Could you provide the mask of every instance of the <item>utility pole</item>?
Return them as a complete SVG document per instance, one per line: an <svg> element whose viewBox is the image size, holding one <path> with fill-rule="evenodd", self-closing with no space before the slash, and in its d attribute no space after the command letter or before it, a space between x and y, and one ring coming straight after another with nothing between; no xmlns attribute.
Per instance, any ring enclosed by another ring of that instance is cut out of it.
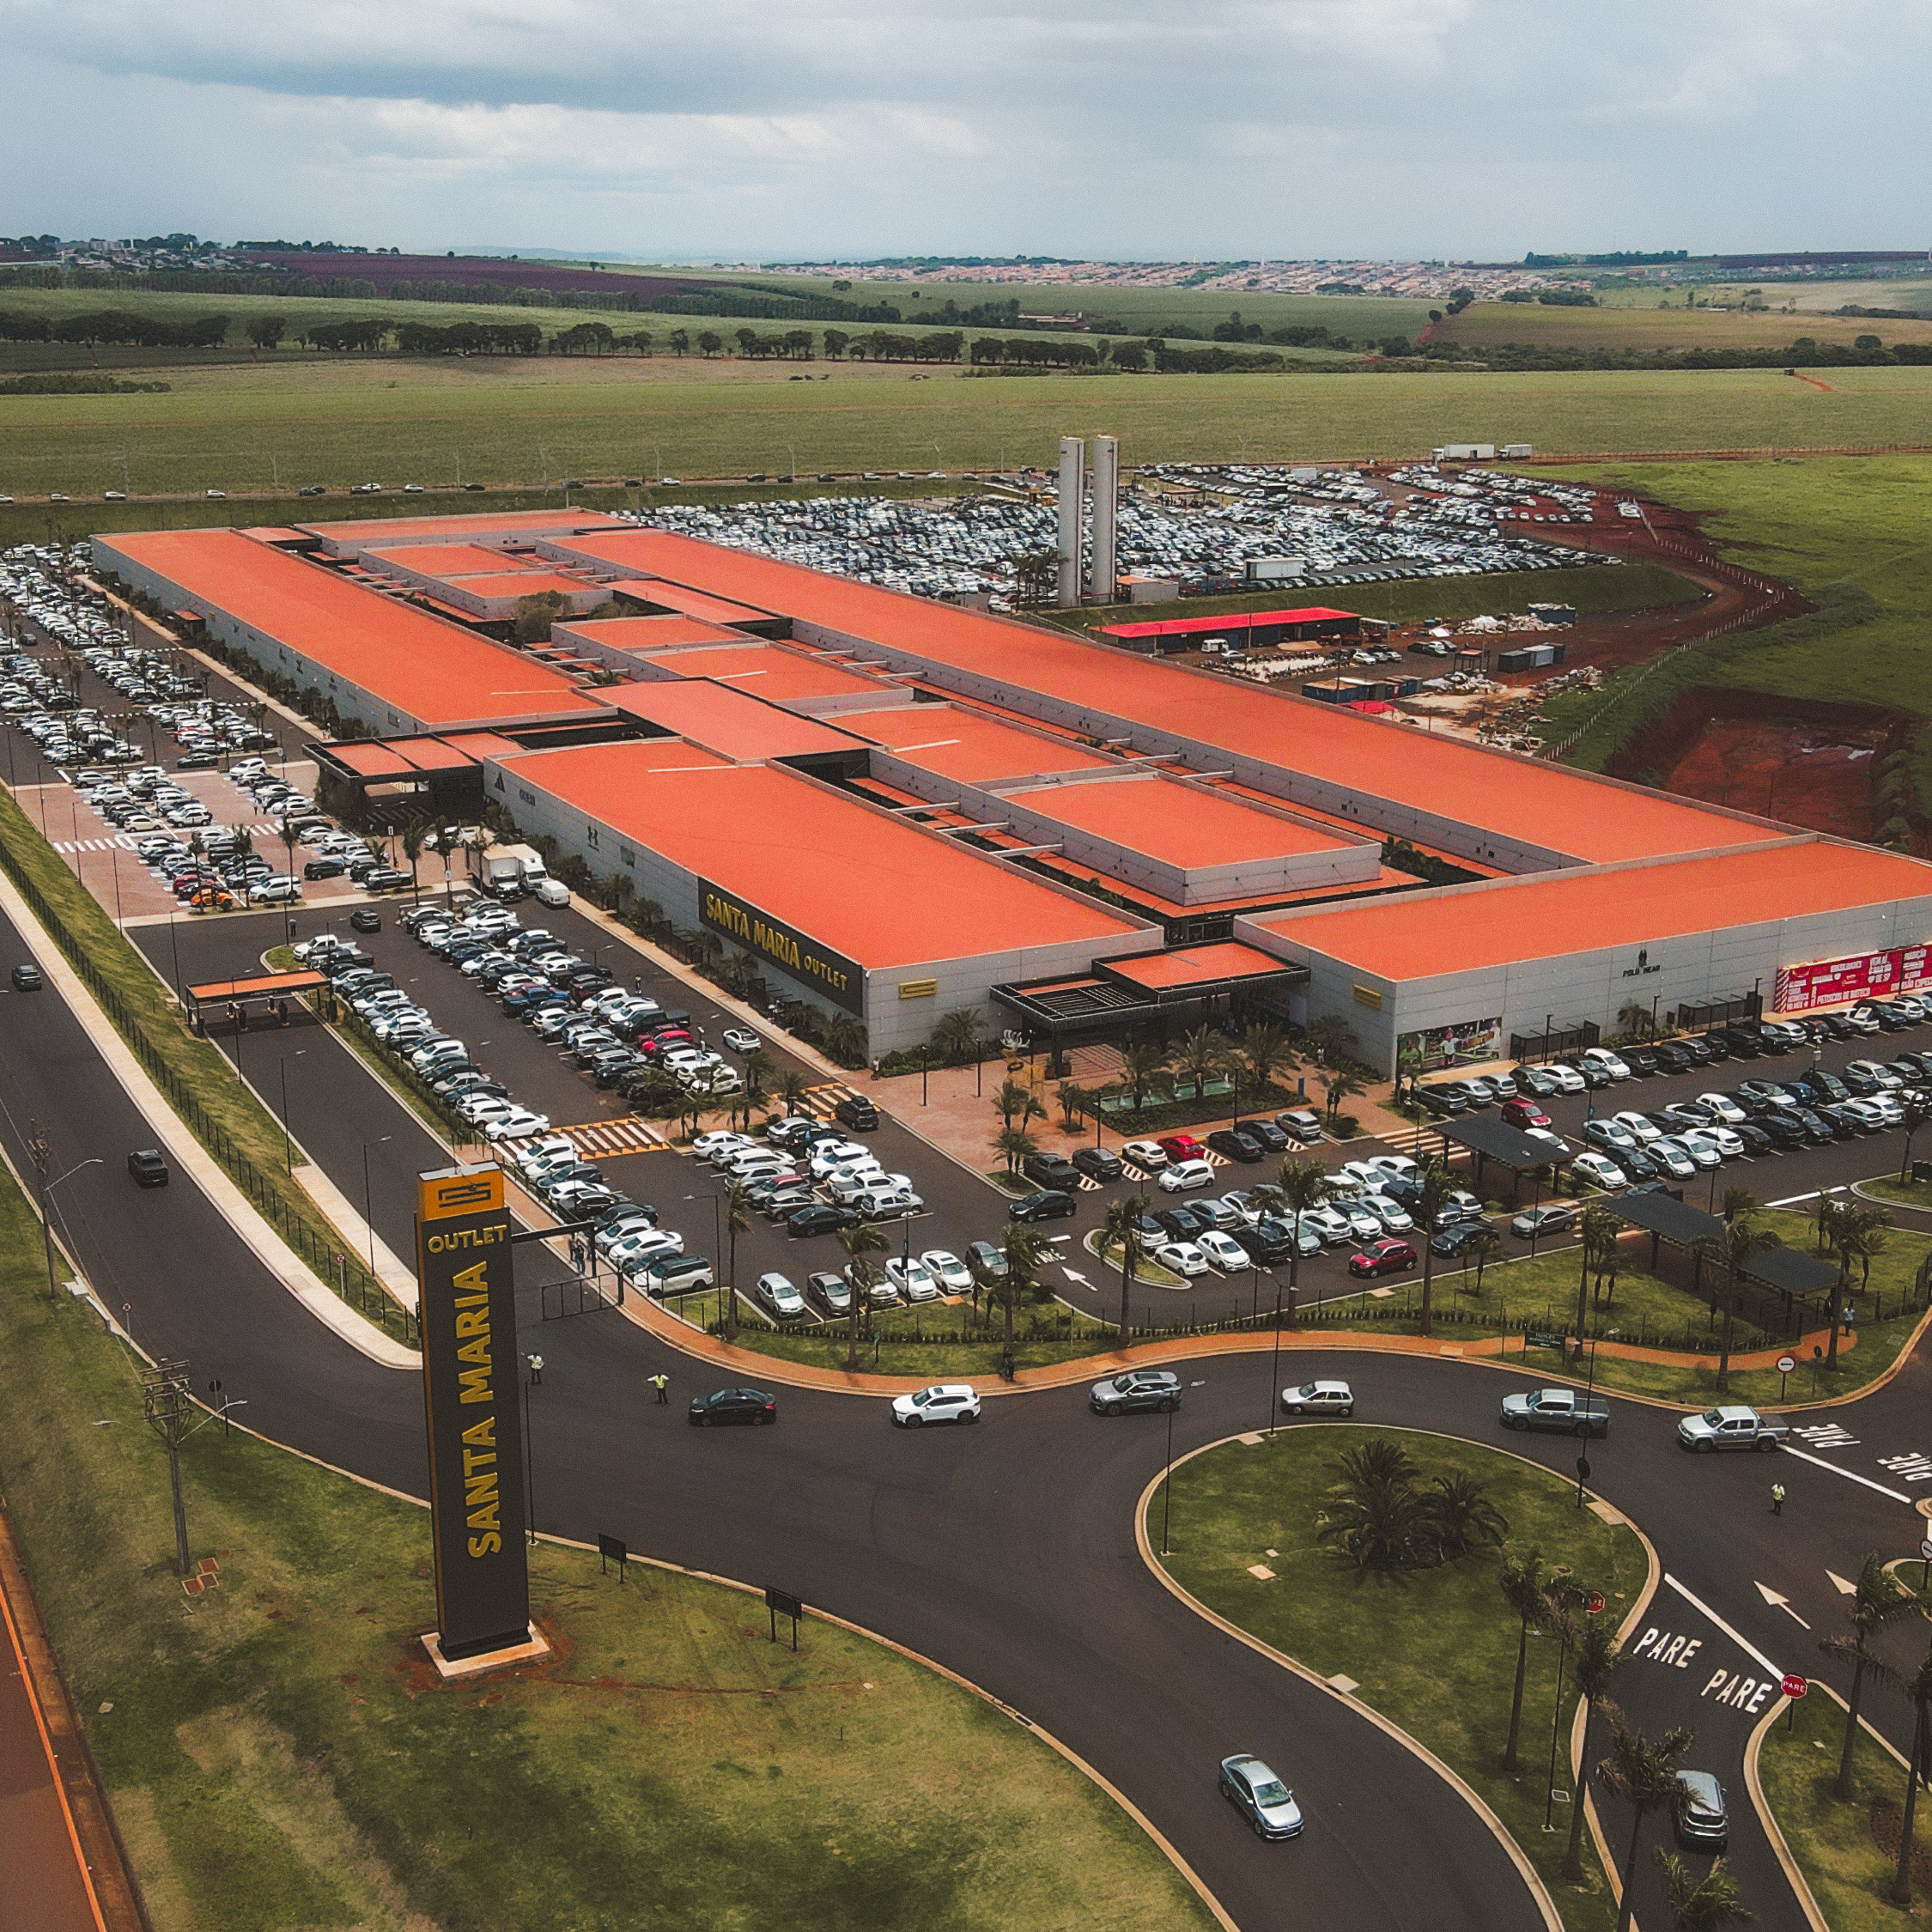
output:
<svg viewBox="0 0 1932 1932"><path fill-rule="evenodd" d="M188 1365L184 1360L163 1360L142 1375L144 1413L149 1426L167 1447L172 1492L178 1573L185 1578L191 1569L179 1451L195 1405L188 1384Z"/></svg>
<svg viewBox="0 0 1932 1932"><path fill-rule="evenodd" d="M51 1157L51 1143L46 1133L36 1124L27 1143L27 1151L36 1173L39 1208L43 1227L44 1246L50 1301L58 1300L48 1195L48 1171Z"/></svg>

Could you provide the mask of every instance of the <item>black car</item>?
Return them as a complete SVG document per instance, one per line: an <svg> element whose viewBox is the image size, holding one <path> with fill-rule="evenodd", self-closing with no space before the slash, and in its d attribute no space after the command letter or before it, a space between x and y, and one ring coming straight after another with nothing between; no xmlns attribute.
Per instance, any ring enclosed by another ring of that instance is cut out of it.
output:
<svg viewBox="0 0 1932 1932"><path fill-rule="evenodd" d="M1470 1103L1463 1094L1449 1087L1425 1086L1417 1090L1417 1100L1425 1109L1441 1117L1459 1117L1470 1110Z"/></svg>
<svg viewBox="0 0 1932 1932"><path fill-rule="evenodd" d="M834 1118L843 1127L860 1132L867 1132L876 1129L879 1124L879 1115L872 1102L866 1097L854 1094L843 1097L834 1105Z"/></svg>
<svg viewBox="0 0 1932 1932"><path fill-rule="evenodd" d="M1161 1231L1158 1239L1191 1242L1200 1234L1212 1230L1215 1224L1212 1217L1186 1206L1157 1210L1142 1219L1151 1221Z"/></svg>
<svg viewBox="0 0 1932 1932"><path fill-rule="evenodd" d="M131 1152L127 1157L128 1171L137 1185L146 1188L168 1185L169 1171L166 1159L158 1150L148 1149Z"/></svg>
<svg viewBox="0 0 1932 1932"><path fill-rule="evenodd" d="M1114 1182L1122 1178L1124 1168L1117 1156L1104 1148L1093 1147L1078 1149L1071 1157L1072 1165L1080 1174L1104 1183Z"/></svg>
<svg viewBox="0 0 1932 1932"><path fill-rule="evenodd" d="M820 1204L802 1208L790 1216L786 1224L788 1235L793 1238L805 1238L837 1231L857 1225L858 1217L852 1211L842 1207Z"/></svg>
<svg viewBox="0 0 1932 1932"><path fill-rule="evenodd" d="M1024 1223L1071 1218L1077 1212L1077 1203L1072 1194L1057 1190L1048 1189L1035 1193L1014 1202L1008 1212L1012 1221Z"/></svg>
<svg viewBox="0 0 1932 1932"><path fill-rule="evenodd" d="M1455 1223L1434 1235L1430 1242L1431 1251L1438 1256L1455 1256L1480 1235L1491 1231L1481 1220L1469 1220Z"/></svg>
<svg viewBox="0 0 1932 1932"><path fill-rule="evenodd" d="M11 968L10 979L13 989L21 992L33 992L43 989L44 978L38 966L31 963L21 963Z"/></svg>
<svg viewBox="0 0 1932 1932"><path fill-rule="evenodd" d="M1289 1136L1271 1121L1255 1119L1242 1123L1240 1132L1258 1141L1266 1151L1279 1153L1286 1151L1291 1145Z"/></svg>
<svg viewBox="0 0 1932 1932"><path fill-rule="evenodd" d="M1674 1812L1674 1827L1680 1844L1694 1851L1722 1854L1728 1847L1728 1813L1724 1791L1718 1779L1711 1773L1692 1770L1679 1771Z"/></svg>
<svg viewBox="0 0 1932 1932"><path fill-rule="evenodd" d="M1024 1176L1041 1189L1066 1191L1076 1187L1080 1177L1078 1169L1066 1156L1050 1151L1042 1151L1029 1156L1022 1165Z"/></svg>
<svg viewBox="0 0 1932 1932"><path fill-rule="evenodd" d="M193 770L212 769L218 764L218 754L209 751L184 753L176 759L176 770Z"/></svg>
<svg viewBox="0 0 1932 1932"><path fill-rule="evenodd" d="M1840 1041L1853 1040L1859 1036L1857 1031L1842 1013L1827 1013L1819 1017L1814 1024L1829 1038Z"/></svg>
<svg viewBox="0 0 1932 1932"><path fill-rule="evenodd" d="M721 1389L710 1395L692 1400L688 1417L691 1425L705 1427L736 1425L762 1425L776 1423L777 1406L775 1395L754 1388L738 1388Z"/></svg>
<svg viewBox="0 0 1932 1932"><path fill-rule="evenodd" d="M1227 1128L1212 1131L1207 1137L1207 1145L1211 1150L1222 1154L1230 1160L1245 1164L1257 1163L1262 1160L1265 1151L1261 1144L1242 1129Z"/></svg>
<svg viewBox="0 0 1932 1932"><path fill-rule="evenodd" d="M335 878L343 876L347 870L346 863L340 859L327 857L317 857L306 861L303 869L304 880L313 881Z"/></svg>
<svg viewBox="0 0 1932 1932"><path fill-rule="evenodd" d="M1721 1062L1732 1057L1729 1042L1724 1034L1714 1032L1689 1039L1680 1043L1695 1055L1700 1048L1709 1062Z"/></svg>
<svg viewBox="0 0 1932 1932"><path fill-rule="evenodd" d="M1759 1057L1762 1049L1759 1037L1755 1034L1739 1030L1727 1031L1721 1036L1709 1036L1714 1051L1721 1040L1730 1057L1753 1060Z"/></svg>
<svg viewBox="0 0 1932 1932"><path fill-rule="evenodd" d="M1774 1151L1777 1144L1770 1134L1756 1122L1747 1121L1740 1123L1730 1123L1730 1131L1743 1143L1747 1154L1755 1157Z"/></svg>
<svg viewBox="0 0 1932 1932"><path fill-rule="evenodd" d="M396 868L380 866L365 872L360 881L364 890L371 891L391 891L408 887L412 882L409 874Z"/></svg>
<svg viewBox="0 0 1932 1932"><path fill-rule="evenodd" d="M1804 1128L1789 1109L1769 1109L1756 1119L1755 1124L1768 1134L1776 1146L1782 1151L1806 1145L1807 1137Z"/></svg>
<svg viewBox="0 0 1932 1932"><path fill-rule="evenodd" d="M1692 1054L1678 1043L1662 1042L1649 1051L1660 1073L1674 1074L1688 1072L1697 1062Z"/></svg>
<svg viewBox="0 0 1932 1932"><path fill-rule="evenodd" d="M1292 1247L1291 1237L1285 1223L1266 1220L1251 1228L1238 1228L1231 1231L1231 1237L1256 1267L1271 1267L1289 1260Z"/></svg>
<svg viewBox="0 0 1932 1932"><path fill-rule="evenodd" d="M353 930L367 933L380 931L382 924L381 914L374 908L363 907L355 908L350 914L349 923Z"/></svg>

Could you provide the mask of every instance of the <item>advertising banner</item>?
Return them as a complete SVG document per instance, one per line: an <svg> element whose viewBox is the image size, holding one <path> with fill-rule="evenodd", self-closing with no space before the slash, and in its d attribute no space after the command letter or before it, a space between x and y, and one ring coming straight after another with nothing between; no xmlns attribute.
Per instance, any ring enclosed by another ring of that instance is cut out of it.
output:
<svg viewBox="0 0 1932 1932"><path fill-rule="evenodd" d="M528 1642L529 1606L511 1230L500 1168L454 1168L418 1176L417 1259L440 1649L453 1661Z"/></svg>
<svg viewBox="0 0 1932 1932"><path fill-rule="evenodd" d="M854 962L818 944L784 922L775 920L729 893L700 879L699 884L700 924L778 968L799 983L811 987L846 1011L864 1017L864 972Z"/></svg>
<svg viewBox="0 0 1932 1932"><path fill-rule="evenodd" d="M1422 1055L1424 1072L1447 1066L1482 1064L1503 1057L1502 1022L1499 1018L1477 1020L1404 1035L1399 1043L1400 1050L1419 1049Z"/></svg>
<svg viewBox="0 0 1932 1932"><path fill-rule="evenodd" d="M1773 1012L1799 1012L1816 1007L1853 1003L1860 999L1918 991L1932 984L1932 948L1917 945L1778 969L1774 979Z"/></svg>

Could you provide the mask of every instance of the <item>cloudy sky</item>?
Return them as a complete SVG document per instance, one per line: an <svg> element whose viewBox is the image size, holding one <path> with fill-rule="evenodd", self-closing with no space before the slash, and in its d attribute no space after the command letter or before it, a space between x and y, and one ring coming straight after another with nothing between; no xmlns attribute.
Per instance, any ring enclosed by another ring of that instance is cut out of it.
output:
<svg viewBox="0 0 1932 1932"><path fill-rule="evenodd" d="M0 0L9 123L0 183L0 233L331 238L380 246L598 251L659 259L977 252L1147 258L1435 257L1510 259L1532 248L1925 247L1931 0Z"/></svg>

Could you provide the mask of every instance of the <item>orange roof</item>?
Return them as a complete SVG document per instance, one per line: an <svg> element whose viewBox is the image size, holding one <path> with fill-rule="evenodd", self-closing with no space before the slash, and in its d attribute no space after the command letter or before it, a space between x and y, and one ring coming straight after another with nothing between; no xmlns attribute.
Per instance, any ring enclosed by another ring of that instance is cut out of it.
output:
<svg viewBox="0 0 1932 1932"><path fill-rule="evenodd" d="M451 591L483 598L522 598L552 593L568 598L580 598L587 592L597 593L602 587L554 572L532 570L518 567L481 574L457 574L444 580Z"/></svg>
<svg viewBox="0 0 1932 1932"><path fill-rule="evenodd" d="M95 539L109 555L118 554L167 580L178 595L199 600L270 637L423 726L584 714L602 708L564 677L468 631L362 588L333 570L228 530L115 534Z"/></svg>
<svg viewBox="0 0 1932 1932"><path fill-rule="evenodd" d="M605 686L599 696L623 713L648 720L735 759L759 760L859 750L858 742L842 732L750 696L732 687L702 679L650 681Z"/></svg>
<svg viewBox="0 0 1932 1932"><path fill-rule="evenodd" d="M654 579L647 580L627 580L611 582L606 587L612 592L671 611L724 625L769 624L774 613L695 588Z"/></svg>
<svg viewBox="0 0 1932 1932"><path fill-rule="evenodd" d="M1747 923L1753 925L1932 897L1932 866L1872 848L1816 840L1787 840L1759 849L1692 858L1662 864L1535 875L1327 911L1256 917L1251 923L1283 940L1393 981L1425 978L1602 949L1644 946ZM1910 938L1927 937L1921 919Z"/></svg>
<svg viewBox="0 0 1932 1932"><path fill-rule="evenodd" d="M302 536L321 538L331 555L348 555L378 545L421 539L453 541L495 534L534 536L629 528L622 520L601 512L562 509L363 519L296 526Z"/></svg>
<svg viewBox="0 0 1932 1932"><path fill-rule="evenodd" d="M647 760L664 744L617 744L534 753L515 764L519 776L677 865L867 968L882 969L1039 946L1101 942L1147 929L1094 902L1066 894L775 766L758 764L699 770L652 770ZM1022 961L1013 976L1028 977Z"/></svg>
<svg viewBox="0 0 1932 1932"><path fill-rule="evenodd" d="M1145 957L1107 962L1107 974L1154 991L1281 973L1285 961L1249 945L1230 941L1182 948Z"/></svg>
<svg viewBox="0 0 1932 1932"><path fill-rule="evenodd" d="M1214 793L1150 776L1045 786L1001 793L1014 804L1182 868L1206 868L1308 853L1361 850L1360 846Z"/></svg>
<svg viewBox="0 0 1932 1932"><path fill-rule="evenodd" d="M448 544L424 544L366 550L362 554L368 562L438 577L448 577L471 572L500 572L529 568L526 564L501 550L474 544L452 543Z"/></svg>
<svg viewBox="0 0 1932 1932"><path fill-rule="evenodd" d="M744 633L680 614L662 616L642 616L573 623L566 626L572 635L626 652L645 652L685 646L718 643L741 644Z"/></svg>
<svg viewBox="0 0 1932 1932"><path fill-rule="evenodd" d="M812 654L739 640L735 647L679 649L667 653L653 666L686 678L701 677L728 684L767 702L782 703L799 700L854 696L894 696L897 688L818 659Z"/></svg>
<svg viewBox="0 0 1932 1932"><path fill-rule="evenodd" d="M1664 794L1614 786L1577 773L1408 727L1386 725L1341 709L1127 653L1059 632L890 592L665 532L639 530L563 543L572 552L663 574L832 630L999 680L1014 691L1031 691L1200 742L1594 863L1754 842L1769 835L1765 826Z"/></svg>
<svg viewBox="0 0 1932 1932"><path fill-rule="evenodd" d="M849 721L851 729L915 767L970 784L982 784L1063 771L1119 769L1121 761L972 711L945 705L922 703L884 714L863 714Z"/></svg>

